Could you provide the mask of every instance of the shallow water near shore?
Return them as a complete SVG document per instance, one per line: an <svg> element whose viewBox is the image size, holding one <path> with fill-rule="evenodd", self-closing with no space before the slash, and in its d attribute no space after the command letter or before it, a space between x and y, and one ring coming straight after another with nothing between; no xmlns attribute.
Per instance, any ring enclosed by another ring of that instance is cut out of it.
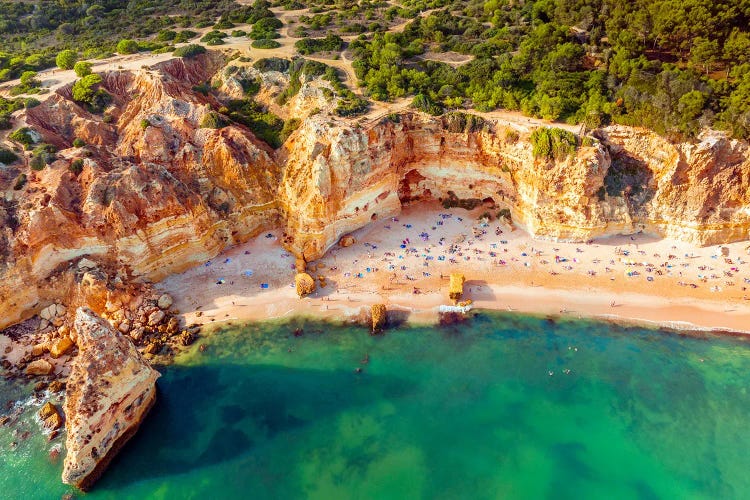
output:
<svg viewBox="0 0 750 500"><path fill-rule="evenodd" d="M364 329L305 320L222 327L201 341L209 347L202 354L196 347L180 355L174 365L161 369L159 402L138 433L87 498L399 498L596 497L619 498L734 497L750 495L748 419L750 415L750 345L744 339L707 335L689 336L591 321L557 320L498 313L479 313L469 323L449 327L405 326L371 338ZM0 428L0 490L5 498L58 498L70 489L58 483L62 462L49 463L47 441L36 432L10 452L13 428ZM18 386L0 385L2 401L18 394ZM29 428L36 429L31 406L25 417ZM291 333L300 326L305 333L297 338Z"/></svg>

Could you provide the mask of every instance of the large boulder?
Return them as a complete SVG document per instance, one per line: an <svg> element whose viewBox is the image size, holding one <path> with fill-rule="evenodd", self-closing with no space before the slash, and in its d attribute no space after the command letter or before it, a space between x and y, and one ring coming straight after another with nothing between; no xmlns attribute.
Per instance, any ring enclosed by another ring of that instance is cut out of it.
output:
<svg viewBox="0 0 750 500"><path fill-rule="evenodd" d="M157 326L162 322L165 317L165 312L161 310L157 310L153 312L148 316L148 326Z"/></svg>
<svg viewBox="0 0 750 500"><path fill-rule="evenodd" d="M309 274L305 273L297 273L295 277L295 286L297 294L301 298L314 292L315 290L315 281Z"/></svg>
<svg viewBox="0 0 750 500"><path fill-rule="evenodd" d="M52 364L48 361L44 359L39 359L33 361L27 365L26 372L27 375L48 375L52 372L54 368Z"/></svg>
<svg viewBox="0 0 750 500"><path fill-rule="evenodd" d="M88 308L79 308L76 313L75 328L78 333L78 344L80 351L73 363L68 381L64 408L66 417L66 454L62 476L63 482L86 490L98 479L113 457L134 434L154 402L156 395L156 380L160 375L144 360L130 340L123 336L108 323Z"/></svg>
<svg viewBox="0 0 750 500"><path fill-rule="evenodd" d="M52 402L46 402L40 410L38 414L43 423L43 426L50 431L55 431L62 427L63 423L63 419L57 407Z"/></svg>
<svg viewBox="0 0 750 500"><path fill-rule="evenodd" d="M168 294L162 294L158 299L158 300L157 304L160 309L164 310L168 309L172 306L173 302L173 301L172 297Z"/></svg>
<svg viewBox="0 0 750 500"><path fill-rule="evenodd" d="M49 350L50 354L53 358L57 358L63 355L72 349L75 344L73 342L68 336L63 336L55 341L49 346Z"/></svg>
<svg viewBox="0 0 750 500"><path fill-rule="evenodd" d="M355 243L356 243L356 239L353 236L349 235L345 235L339 240L339 244L340 246L345 248L351 246Z"/></svg>

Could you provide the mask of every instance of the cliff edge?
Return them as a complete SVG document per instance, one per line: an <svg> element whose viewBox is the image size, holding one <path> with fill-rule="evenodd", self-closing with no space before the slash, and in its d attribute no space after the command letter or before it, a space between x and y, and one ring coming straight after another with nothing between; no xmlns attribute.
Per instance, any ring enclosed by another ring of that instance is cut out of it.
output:
<svg viewBox="0 0 750 500"><path fill-rule="evenodd" d="M131 342L117 332L106 322L89 309L79 308L76 313L75 326L80 353L74 360L68 381L64 409L66 417L66 453L62 478L63 482L86 490L96 481L119 450L133 435L155 401L156 395L155 382L160 375L148 365Z"/></svg>
<svg viewBox="0 0 750 500"><path fill-rule="evenodd" d="M438 117L409 111L359 119L343 118L302 105L306 94L316 105L325 94L310 80L285 114L307 109L298 127L277 151L255 137L248 127L228 119L218 128L203 127L205 116L223 112L224 98L241 96L241 85L232 78L258 78L260 103L269 101L290 78L276 71L272 80L251 69L239 70L214 51L191 59L174 59L135 71L103 72L103 87L113 98L105 114L92 114L73 100L70 87L63 87L37 107L23 111L23 118L43 142L58 147L57 160L37 172L20 163L0 168L0 281L0 329L24 320L53 302L66 302L80 287L80 279L71 272L84 257L124 282L157 280L199 264L265 230L284 227L283 244L300 259L316 260L344 235L378 218L397 215L403 205L429 199L464 208L484 204L493 216L505 216L537 238L586 241L596 237L642 231L703 245L748 239L750 228L750 154L747 143L707 130L696 141L673 143L645 129L617 126L567 136L570 148L554 154L540 154L533 138L537 124L511 113L451 113ZM76 138L87 144L82 148L72 147ZM82 159L79 173L71 166Z"/></svg>

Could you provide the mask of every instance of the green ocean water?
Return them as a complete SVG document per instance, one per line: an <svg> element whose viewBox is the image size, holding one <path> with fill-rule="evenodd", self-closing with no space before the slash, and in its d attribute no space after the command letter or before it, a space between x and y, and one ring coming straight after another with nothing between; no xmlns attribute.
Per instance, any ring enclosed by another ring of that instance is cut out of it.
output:
<svg viewBox="0 0 750 500"><path fill-rule="evenodd" d="M201 341L209 347L202 353L194 349L180 356L175 365L162 369L159 402L141 430L86 499L313 498L319 499L502 498L738 498L750 496L750 345L740 338L685 335L585 321L547 319L516 315L479 313L466 325L439 328L408 326L371 338L364 329L303 320L223 328ZM49 443L36 433L10 450L14 429L0 430L0 498L58 498L70 490L59 483L61 464L48 459ZM0 385L2 400L21 390L17 385ZM299 326L305 331L299 338L291 333ZM27 417L28 428L37 426Z"/></svg>

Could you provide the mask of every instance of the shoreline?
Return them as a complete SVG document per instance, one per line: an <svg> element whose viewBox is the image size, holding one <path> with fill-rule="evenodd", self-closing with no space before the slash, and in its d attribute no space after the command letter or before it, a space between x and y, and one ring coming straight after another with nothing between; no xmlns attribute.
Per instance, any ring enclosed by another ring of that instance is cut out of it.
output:
<svg viewBox="0 0 750 500"><path fill-rule="evenodd" d="M541 307L516 307L499 304L491 305L474 302L467 318L471 319L472 313L503 313L552 318L552 319L587 320L624 326L663 330L683 334L711 334L750 338L750 330L707 322L700 323L682 320L668 319L666 315L672 310L668 307L629 306L630 311L637 310L647 314L601 312L597 308L611 307L606 303L594 304L590 307L581 307L581 302L576 302L577 309L552 310L547 304ZM200 316L195 315L196 311L180 314L188 321L211 329L234 324L242 324L279 321L296 318L302 318L316 321L349 322L361 323L363 328L367 328L367 318L370 306L382 302L374 295L368 300L359 297L348 306L331 308L324 310L308 308L322 305L311 301L316 298L293 299L280 301L272 300L275 308L281 308L284 312L264 317L254 314L237 314L237 309L230 307L220 307ZM434 326L440 323L439 306L448 303L439 297L427 297L440 304L416 308L395 302L386 305L389 313L407 313L404 321L386 328L388 330L397 328L402 324L421 326ZM680 306L695 315L717 312L696 306ZM747 323L744 316L731 318L730 324ZM642 301L649 301L660 297L635 296ZM545 289L550 294L570 291ZM503 287L492 287L499 291Z"/></svg>
<svg viewBox="0 0 750 500"><path fill-rule="evenodd" d="M347 248L336 246L307 268L311 276L323 276L327 286L300 300L293 289L294 258L278 244L279 231L271 231L221 254L204 265L170 277L154 286L172 296L185 324L207 325L229 321L250 322L300 316L347 321L368 314L370 305L383 302L390 311L403 310L409 324L437 324L439 304L448 304L448 273L458 271L466 276L464 299L472 299L474 309L587 319L674 330L736 335L750 334L750 302L746 278L750 264L742 259L747 241L725 245L730 257L722 255L719 247L699 247L640 234L606 238L587 244L534 240L522 231L491 221L478 222L477 213L484 210L444 209L438 205L423 204L406 207L398 217L373 223L353 233L357 243Z"/></svg>

